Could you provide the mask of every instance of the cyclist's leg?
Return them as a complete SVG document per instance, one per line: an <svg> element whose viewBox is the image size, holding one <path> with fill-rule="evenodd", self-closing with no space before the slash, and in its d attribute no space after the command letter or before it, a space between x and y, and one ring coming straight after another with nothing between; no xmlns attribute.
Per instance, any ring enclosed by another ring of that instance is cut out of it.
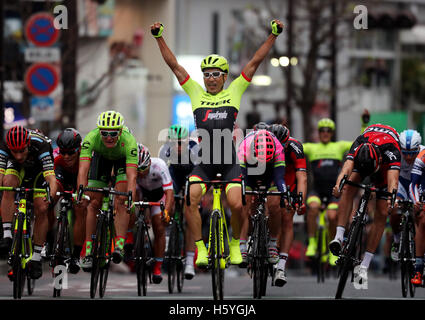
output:
<svg viewBox="0 0 425 320"><path fill-rule="evenodd" d="M125 202L128 198L121 196L117 196L115 200L116 213L114 222L116 233L114 244L113 262L117 263L121 262L124 255L124 250L125 238L127 233L130 216L127 212ZM118 191L123 192L127 192L127 182L125 172L124 174L118 170L117 173L115 188Z"/></svg>
<svg viewBox="0 0 425 320"><path fill-rule="evenodd" d="M311 257L315 256L316 252L317 245L315 236L317 228L317 218L319 214L321 207L321 201L319 196L317 192L313 191L309 195L306 202L307 206L307 213L306 220L307 224L308 246L306 252L306 257Z"/></svg>
<svg viewBox="0 0 425 320"><path fill-rule="evenodd" d="M332 239L335 237L337 225L337 219L338 201L339 200L332 196L329 198L330 202L327 207L326 213L328 222L328 232L329 238L327 239ZM330 251L329 257L329 261L330 265L335 266L337 261L338 257L336 256L331 252Z"/></svg>
<svg viewBox="0 0 425 320"><path fill-rule="evenodd" d="M35 215L33 235L33 255L30 262L28 266L31 278L36 279L40 278L42 274L41 252L44 244L46 240L46 236L48 231L49 225L48 216L48 202L45 200L47 196L43 193L39 194L35 192L33 201L34 207L34 215ZM44 180L42 176L42 172L39 172L34 180L30 178L24 177L24 181L23 185L34 188L42 188Z"/></svg>
<svg viewBox="0 0 425 320"><path fill-rule="evenodd" d="M88 202L85 229L85 241L80 256L80 265L84 271L89 271L92 264L91 252L92 248L92 237L96 231L96 223L97 219L96 217L102 204L103 194L91 192L86 193L90 198L89 204ZM111 175L112 163L108 161L95 152L93 155L88 176L88 187L102 188L107 186ZM83 207L86 203L82 202Z"/></svg>
<svg viewBox="0 0 425 320"><path fill-rule="evenodd" d="M154 244L153 249L155 262L153 272L153 279L152 279L154 283L158 284L162 281L161 268L164 256L165 246L166 246L165 239L165 227L163 222L161 219L161 209L156 206L151 208L151 218L154 236ZM165 202L165 194L158 202L159 201ZM152 201L152 199L147 199L148 201Z"/></svg>
<svg viewBox="0 0 425 320"><path fill-rule="evenodd" d="M231 264L240 264L242 261L242 256L240 250L240 234L241 228L243 221L243 214L242 195L241 186L239 182L241 181L241 175L242 175L240 166L237 164L229 165L224 176L224 180L234 180L236 183L231 183L227 185L225 189L227 202L231 211L231 215L232 239L229 246L230 252L230 260Z"/></svg>
<svg viewBox="0 0 425 320"><path fill-rule="evenodd" d="M12 224L15 207L14 201L15 199L15 192L3 192L1 203L1 211L3 231L3 238L0 243L0 254L4 255L8 254L11 248L12 242ZM5 175L3 179L3 186L10 187L18 187L22 180L22 178L19 171L14 168L10 168L6 170Z"/></svg>
<svg viewBox="0 0 425 320"><path fill-rule="evenodd" d="M240 249L242 257L242 267L246 267L247 259L247 241L249 233L250 219L251 210L252 204L252 199L253 199L252 195L247 195L245 196L246 200L246 204L243 208L242 215L242 223L240 231ZM251 190L251 187L247 186L245 190Z"/></svg>
<svg viewBox="0 0 425 320"><path fill-rule="evenodd" d="M389 219L393 236L393 242L391 246L391 257L394 261L398 261L398 255L400 239L400 235L401 229L400 230L401 217L401 213L399 209L395 207L390 211L390 215ZM397 193L397 199L409 199L408 188L408 181L399 176L399 181Z"/></svg>
<svg viewBox="0 0 425 320"><path fill-rule="evenodd" d="M293 239L294 234L293 229L293 219L295 212L294 210L287 210L285 207L281 216L281 232L280 241L279 260L276 266L275 285L280 286L285 285L287 281L286 272L286 263L288 259L289 255L289 251L291 247Z"/></svg>
<svg viewBox="0 0 425 320"><path fill-rule="evenodd" d="M270 237L268 245L269 253L269 263L277 263L279 260L279 253L277 247L277 240L279 233L281 230L281 222L283 213L283 209L280 206L280 197L272 196L267 197L267 205L269 216L269 221L268 228L269 226ZM276 186L269 189L271 191L275 191L277 190ZM285 237L282 233L280 237Z"/></svg>
<svg viewBox="0 0 425 320"><path fill-rule="evenodd" d="M187 223L188 230L192 235L192 239L194 239L198 252L196 262L195 262L197 266L206 266L208 263L208 253L202 238L202 221L200 213L198 208L201 201L202 196L206 193L208 187L204 184L194 184L190 186L190 206L188 207L185 199L184 204L184 212ZM200 165L195 167L189 179L191 181L202 181L208 178L203 169Z"/></svg>
<svg viewBox="0 0 425 320"><path fill-rule="evenodd" d="M329 243L329 248L332 254L338 255L341 248L344 237L345 230L348 222L349 217L352 212L353 206L353 201L358 191L355 187L349 185L345 185L341 196L338 204L338 208L337 213L338 219L335 236L333 240ZM362 179L361 175L357 172L353 171L350 176L350 180L359 183Z"/></svg>

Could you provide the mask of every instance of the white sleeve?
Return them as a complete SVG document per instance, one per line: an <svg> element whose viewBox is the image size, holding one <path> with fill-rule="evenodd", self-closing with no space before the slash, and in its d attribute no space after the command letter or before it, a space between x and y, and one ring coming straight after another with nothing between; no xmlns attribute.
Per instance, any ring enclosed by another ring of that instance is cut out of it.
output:
<svg viewBox="0 0 425 320"><path fill-rule="evenodd" d="M162 186L162 187L164 191L166 190L173 189L173 185L170 173L168 167L164 161L165 160L159 159L158 164L161 170Z"/></svg>

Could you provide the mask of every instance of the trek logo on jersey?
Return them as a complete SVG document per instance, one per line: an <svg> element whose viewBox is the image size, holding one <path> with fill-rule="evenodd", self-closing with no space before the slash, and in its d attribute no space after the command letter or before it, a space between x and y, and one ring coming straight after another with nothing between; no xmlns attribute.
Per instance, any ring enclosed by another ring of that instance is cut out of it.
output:
<svg viewBox="0 0 425 320"><path fill-rule="evenodd" d="M202 101L201 102L201 106L216 106L221 105L230 104L230 99L226 99L228 100L223 100L218 102Z"/></svg>
<svg viewBox="0 0 425 320"><path fill-rule="evenodd" d="M227 119L227 117L228 113L226 111L222 112L220 112L218 111L213 113L211 109L208 109L206 113L204 119L201 121L204 122L208 120L220 120Z"/></svg>

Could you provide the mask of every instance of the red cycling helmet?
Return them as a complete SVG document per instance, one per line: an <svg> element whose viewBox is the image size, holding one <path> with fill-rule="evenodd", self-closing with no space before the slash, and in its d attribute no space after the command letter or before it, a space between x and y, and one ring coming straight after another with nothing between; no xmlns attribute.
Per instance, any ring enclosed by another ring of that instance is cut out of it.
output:
<svg viewBox="0 0 425 320"><path fill-rule="evenodd" d="M10 128L6 135L6 141L7 145L10 150L15 151L21 150L28 146L30 142L30 134L29 130L28 130L22 126L17 125L11 128Z"/></svg>
<svg viewBox="0 0 425 320"><path fill-rule="evenodd" d="M376 145L369 143L361 143L357 148L354 154L354 166L361 174L365 176L370 175L377 172L380 168L382 160L381 154L378 147Z"/></svg>
<svg viewBox="0 0 425 320"><path fill-rule="evenodd" d="M263 162L267 163L273 160L275 155L276 146L274 140L272 136L268 131L263 129L256 132L253 141L254 155L259 162Z"/></svg>

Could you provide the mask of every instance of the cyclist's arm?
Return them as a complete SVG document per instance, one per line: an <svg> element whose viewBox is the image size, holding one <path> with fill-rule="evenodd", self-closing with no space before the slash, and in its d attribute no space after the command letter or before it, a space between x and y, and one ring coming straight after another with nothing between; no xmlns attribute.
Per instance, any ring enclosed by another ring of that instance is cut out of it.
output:
<svg viewBox="0 0 425 320"><path fill-rule="evenodd" d="M133 196L136 195L136 186L137 172L137 168L129 166L126 167L127 185L127 192L131 191Z"/></svg>
<svg viewBox="0 0 425 320"><path fill-rule="evenodd" d="M82 161L80 158L79 167L79 168L77 180L77 188L81 185L83 185L85 188L88 184L88 175L91 161Z"/></svg>
<svg viewBox="0 0 425 320"><path fill-rule="evenodd" d="M257 69L260 64L268 54L270 50L274 44L276 40L277 36L273 34L270 34L266 40L255 53L254 55L244 68L243 67L242 73L250 79L253 77ZM283 28L283 23L278 20L275 20L278 25L282 28Z"/></svg>
<svg viewBox="0 0 425 320"><path fill-rule="evenodd" d="M342 179L343 179L344 175L350 176L354 168L354 161L350 159L347 159L344 163L344 164L340 172L336 181L336 183L333 190L333 193L335 197L339 197L340 195L338 191L339 186Z"/></svg>
<svg viewBox="0 0 425 320"><path fill-rule="evenodd" d="M56 197L56 193L58 190L58 184L55 176L54 174L52 175L48 175L44 177L46 181L49 185L50 189L50 195L53 201L58 197Z"/></svg>
<svg viewBox="0 0 425 320"><path fill-rule="evenodd" d="M165 210L169 213L173 212L174 204L174 189L169 189L165 190L165 197L166 195L165 204Z"/></svg>
<svg viewBox="0 0 425 320"><path fill-rule="evenodd" d="M286 189L286 184L284 179L285 173L285 166L281 165L283 166L280 166L274 167L273 172L273 180L279 192L286 192L287 188Z"/></svg>
<svg viewBox="0 0 425 320"><path fill-rule="evenodd" d="M388 186L387 190L390 192L391 192L395 189L396 191L398 188L399 175L400 171L396 169L389 169L387 172L387 176Z"/></svg>
<svg viewBox="0 0 425 320"><path fill-rule="evenodd" d="M189 76L187 72L178 62L175 56L171 50L166 43L163 37L162 36L157 38L156 39L156 40L162 56L164 60L171 70L175 75L179 83L185 82L183 81L187 79L188 75ZM151 30L155 29L160 27L161 24L157 22L151 26Z"/></svg>
<svg viewBox="0 0 425 320"><path fill-rule="evenodd" d="M303 203L305 203L307 191L307 171L296 171L295 176L296 174L297 188L297 193L302 192L303 198Z"/></svg>

